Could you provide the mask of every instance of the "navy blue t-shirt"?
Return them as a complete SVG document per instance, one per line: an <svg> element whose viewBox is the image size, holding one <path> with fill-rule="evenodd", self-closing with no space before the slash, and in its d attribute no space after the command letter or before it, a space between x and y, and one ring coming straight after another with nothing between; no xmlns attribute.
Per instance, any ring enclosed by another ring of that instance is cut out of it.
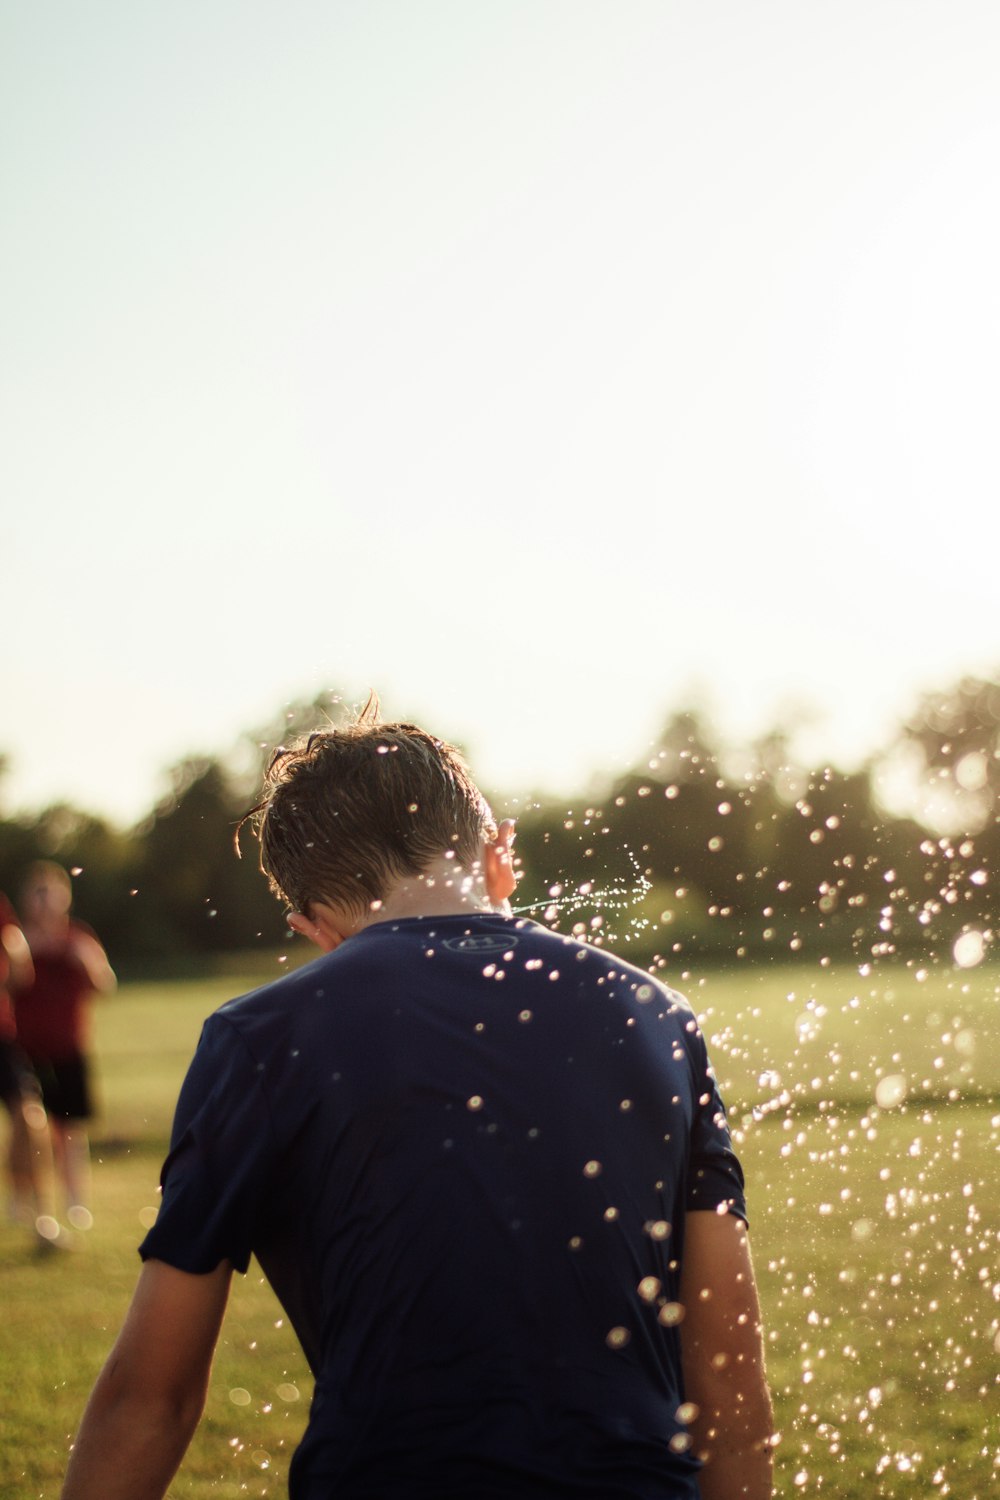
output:
<svg viewBox="0 0 1000 1500"><path fill-rule="evenodd" d="M242 1272L254 1252L301 1340L317 1382L308 1428L290 1469L292 1500L444 1500L522 1500L589 1495L609 1500L695 1500L697 1465L677 1410L683 1399L676 1306L686 1210L745 1213L742 1178L697 1022L684 999L626 962L522 920L487 914L380 922L348 940L336 952L222 1008L208 1020L179 1099L159 1216L139 1252L189 1272L206 1273L227 1258Z"/></svg>

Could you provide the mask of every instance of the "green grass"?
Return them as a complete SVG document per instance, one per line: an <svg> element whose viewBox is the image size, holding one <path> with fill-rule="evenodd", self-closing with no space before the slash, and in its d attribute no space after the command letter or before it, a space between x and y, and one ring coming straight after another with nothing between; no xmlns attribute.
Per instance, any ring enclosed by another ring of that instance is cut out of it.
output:
<svg viewBox="0 0 1000 1500"><path fill-rule="evenodd" d="M779 1494L853 1497L951 1496L955 1500L986 1500L996 1479L999 1257L995 1204L1000 1146L998 976L989 970L941 971L921 980L903 967L874 976L813 966L708 974L699 982L676 979L703 1016L747 1172L755 1256L768 1329L769 1365L782 1441L778 1449ZM205 1014L255 978L127 986L99 1011L97 1038L104 1114L94 1134L96 1223L83 1254L39 1256L15 1226L0 1225L0 1270L4 1311L0 1334L0 1495L11 1500L54 1500L85 1397L122 1319L139 1264L134 1250L156 1198L157 1178L176 1092ZM170 1495L182 1500L284 1495L288 1457L303 1429L311 1386L303 1357L255 1265L247 1278L238 1278L215 1365L206 1415ZM876 1104L876 1088L888 1076L890 1085L891 1109Z"/></svg>

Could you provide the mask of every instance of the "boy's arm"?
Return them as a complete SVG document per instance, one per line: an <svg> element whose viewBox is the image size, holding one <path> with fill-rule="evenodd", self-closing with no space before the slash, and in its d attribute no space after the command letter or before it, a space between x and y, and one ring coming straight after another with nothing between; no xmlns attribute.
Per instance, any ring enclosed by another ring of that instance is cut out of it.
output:
<svg viewBox="0 0 1000 1500"><path fill-rule="evenodd" d="M34 980L34 969L29 948L21 928L12 922L4 924L0 930L0 943L9 963L11 984L16 988L27 988Z"/></svg>
<svg viewBox="0 0 1000 1500"><path fill-rule="evenodd" d="M212 1359L229 1292L232 1266L224 1261L211 1273L195 1276L153 1259L144 1264L125 1323L91 1394L70 1459L61 1500L162 1500L187 1448L203 1410Z"/></svg>
<svg viewBox="0 0 1000 1500"><path fill-rule="evenodd" d="M681 1341L686 1400L699 1408L691 1427L695 1451L706 1463L698 1479L703 1500L770 1500L772 1493L773 1418L765 1373L760 1310L745 1224L733 1215L701 1210L687 1213L680 1297L685 1310Z"/></svg>
<svg viewBox="0 0 1000 1500"><path fill-rule="evenodd" d="M115 991L117 980L103 948L98 940L88 932L76 929L71 934L71 950L86 973L94 989L100 992L109 993Z"/></svg>

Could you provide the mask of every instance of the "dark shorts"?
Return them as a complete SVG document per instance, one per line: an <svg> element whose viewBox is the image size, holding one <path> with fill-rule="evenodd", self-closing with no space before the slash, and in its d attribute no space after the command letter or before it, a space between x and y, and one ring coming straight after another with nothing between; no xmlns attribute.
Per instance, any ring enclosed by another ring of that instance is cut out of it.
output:
<svg viewBox="0 0 1000 1500"><path fill-rule="evenodd" d="M42 1099L49 1116L55 1120L81 1120L90 1118L93 1113L88 1060L81 1053L58 1061L34 1057L31 1061L41 1087Z"/></svg>
<svg viewBox="0 0 1000 1500"><path fill-rule="evenodd" d="M22 1098L37 1098L39 1094L39 1083L28 1059L15 1041L0 1041L0 1100L10 1109Z"/></svg>

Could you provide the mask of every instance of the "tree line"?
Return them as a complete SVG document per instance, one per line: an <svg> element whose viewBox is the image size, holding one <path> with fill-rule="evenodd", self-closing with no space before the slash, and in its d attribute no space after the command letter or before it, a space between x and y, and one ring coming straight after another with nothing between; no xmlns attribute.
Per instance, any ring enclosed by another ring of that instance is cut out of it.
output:
<svg viewBox="0 0 1000 1500"><path fill-rule="evenodd" d="M515 900L524 913L598 943L608 941L638 962L682 970L686 960L848 956L863 964L902 953L915 961L949 959L962 932L977 932L989 944L994 881L1000 859L1000 682L967 677L944 691L927 694L890 744L857 771L798 765L779 730L738 751L721 743L704 717L691 710L673 713L640 765L582 798L537 798L519 811L517 849L525 871ZM76 912L96 929L123 972L195 970L216 955L256 949L269 954L288 940L283 914L259 872L256 839L246 829L241 860L234 851L234 831L256 792L262 760L282 740L342 718L338 696L326 692L283 713L281 719L248 739L260 752L250 772L221 757L190 757L171 771L169 790L145 819L127 831L78 808L59 804L32 815L0 817L0 884L15 900L27 866L37 858L55 858L73 873Z"/></svg>

